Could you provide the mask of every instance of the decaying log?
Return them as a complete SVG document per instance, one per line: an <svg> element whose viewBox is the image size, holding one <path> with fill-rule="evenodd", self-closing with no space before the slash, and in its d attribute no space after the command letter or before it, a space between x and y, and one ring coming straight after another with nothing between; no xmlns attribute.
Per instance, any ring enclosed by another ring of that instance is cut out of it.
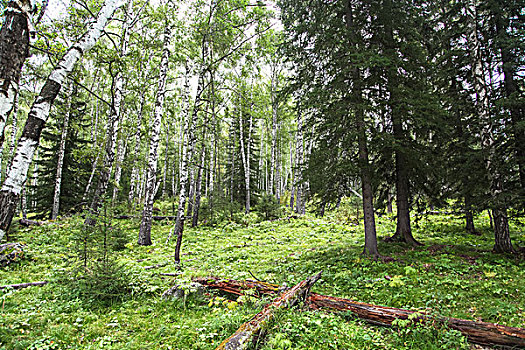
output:
<svg viewBox="0 0 525 350"><path fill-rule="evenodd" d="M159 275L164 276L180 276L181 274L181 272L176 272L178 273L158 273Z"/></svg>
<svg viewBox="0 0 525 350"><path fill-rule="evenodd" d="M34 282L22 283L18 284L6 285L0 286L0 290L3 289L11 288L14 289L20 289L35 286L40 286L50 283L47 281L37 281L39 282Z"/></svg>
<svg viewBox="0 0 525 350"><path fill-rule="evenodd" d="M256 315L249 321L245 323L231 336L220 344L216 350L235 350L248 349L257 339L263 329L274 316L274 312L275 310L291 306L301 299L305 300L308 296L312 285L321 277L321 271L317 274L312 276L287 290L270 304L266 305L262 311Z"/></svg>
<svg viewBox="0 0 525 350"><path fill-rule="evenodd" d="M417 318L423 321L445 324L450 328L460 331L470 342L492 346L525 347L525 329L484 322L479 322L455 318L439 317L422 314ZM311 293L308 298L309 306L314 309L327 309L341 311L349 311L359 318L374 324L390 326L395 319L406 319L417 311L407 310L381 306L359 302L347 299ZM278 293L280 289L278 285L262 282L228 280L209 277L211 278L198 278L194 280L207 287L242 296L247 289L252 289L256 291L255 295L270 295Z"/></svg>
<svg viewBox="0 0 525 350"><path fill-rule="evenodd" d="M21 243L6 243L0 245L0 267L6 266L13 262L20 260L24 258L24 251L25 245Z"/></svg>
<svg viewBox="0 0 525 350"><path fill-rule="evenodd" d="M31 220L27 219L20 219L19 222L20 225L28 227L31 226L41 226L45 224L46 224L46 222L40 221Z"/></svg>

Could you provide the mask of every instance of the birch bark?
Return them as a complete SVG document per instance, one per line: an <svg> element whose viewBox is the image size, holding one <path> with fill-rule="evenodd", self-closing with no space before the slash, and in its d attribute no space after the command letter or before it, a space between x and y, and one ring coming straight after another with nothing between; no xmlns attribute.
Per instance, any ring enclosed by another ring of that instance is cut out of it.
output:
<svg viewBox="0 0 525 350"><path fill-rule="evenodd" d="M166 90L166 83L169 60L169 48L171 37L171 25L168 19L166 26L164 35L163 50L160 66L160 70L154 115L153 124L151 129L150 144L145 192L144 207L142 215L142 221L140 227L138 241L138 245L151 245L151 230L153 207L154 200L156 192L156 175L158 159L158 149L160 138L160 133L164 102Z"/></svg>
<svg viewBox="0 0 525 350"><path fill-rule="evenodd" d="M180 185L179 202L174 230L177 237L174 259L176 264L180 264L180 252L184 227L185 217L185 208L187 200L187 191L189 167L189 159L193 152L193 148L195 144L195 131L197 123L198 115L202 102L202 95L204 88L204 80L205 68L201 67L198 80L197 93L195 98L195 102L192 114L191 123L187 123L185 126L185 135L187 135L187 148L185 143L183 147L181 168Z"/></svg>
<svg viewBox="0 0 525 350"><path fill-rule="evenodd" d="M122 0L107 0L101 9L95 22L90 25L89 29L79 41L73 45L58 63L47 79L31 108L23 131L18 143L16 152L9 171L0 191L0 241L8 229L11 223L22 187L27 178L28 170L40 140L40 136L48 117L51 106L62 86L66 77L73 69L75 65L85 52L95 45L108 21L115 10L122 5Z"/></svg>
<svg viewBox="0 0 525 350"><path fill-rule="evenodd" d="M59 147L59 151L57 165L57 170L55 179L55 183L53 203L51 218L51 220L56 220L59 214L60 202L61 187L62 181L62 174L66 143L68 132L69 121L71 113L72 105L71 101L73 92L69 95L68 111L65 115L62 130L61 139Z"/></svg>
<svg viewBox="0 0 525 350"><path fill-rule="evenodd" d="M29 0L12 0L7 3L5 11L5 18L0 33L0 145L4 140L4 131L8 116L14 108L15 98L18 92L18 86L21 74L21 70L25 60L29 55L30 31L30 18L35 8L33 2Z"/></svg>
<svg viewBox="0 0 525 350"><path fill-rule="evenodd" d="M91 226L95 225L97 216L108 186L114 162L117 145L117 139L119 126L120 122L121 106L123 95L124 77L123 72L118 72L115 78L115 91L113 97L113 105L110 112L106 133L106 140L104 162L95 192L89 211L89 216L85 219L85 224ZM129 25L131 16L127 16L126 21L122 29L122 36L120 50L120 54L123 55L127 52L127 44L129 36L128 24ZM132 0L127 0L128 8L127 14L129 13Z"/></svg>

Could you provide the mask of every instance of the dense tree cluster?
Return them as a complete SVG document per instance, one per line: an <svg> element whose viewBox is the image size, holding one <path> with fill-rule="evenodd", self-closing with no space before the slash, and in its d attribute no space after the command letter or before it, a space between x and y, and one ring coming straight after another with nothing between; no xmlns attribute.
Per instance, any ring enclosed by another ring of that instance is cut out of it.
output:
<svg viewBox="0 0 525 350"><path fill-rule="evenodd" d="M322 213L348 195L362 198L365 229L365 253L378 256L374 216L396 204L397 228L391 239L418 245L411 232L411 213L413 209L455 205L465 211L467 232L476 233L472 212L489 209L493 219L496 252L514 252L507 221L522 218L525 195L525 155L523 31L523 0L435 1L279 0L280 20L269 3L258 0L197 0L190 2L167 0L156 3L140 0L75 1L69 5L64 15L47 11L47 0L35 7L25 0L2 1L4 12L0 41L0 137L1 142L0 239L6 233L17 210L52 219L79 211L86 215L85 224L94 226L103 205L141 217L138 244L149 245L155 203L168 203L176 221L171 236L176 242L175 260L179 262L184 226L217 221L260 208L268 218L277 202L303 214L307 206Z"/></svg>

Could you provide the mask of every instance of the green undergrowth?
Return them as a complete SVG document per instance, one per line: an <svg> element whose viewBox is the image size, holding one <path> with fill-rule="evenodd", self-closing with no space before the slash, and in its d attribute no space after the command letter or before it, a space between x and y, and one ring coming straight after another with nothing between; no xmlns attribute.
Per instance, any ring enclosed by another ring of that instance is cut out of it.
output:
<svg viewBox="0 0 525 350"><path fill-rule="evenodd" d="M182 299L163 300L160 295L173 284L187 283L195 276L214 276L237 279L257 279L291 286L322 269L322 278L312 289L316 292L376 304L429 312L435 315L501 323L508 326L525 327L525 262L513 256L496 255L491 252L493 240L487 217L480 215L476 220L481 236L465 234L460 216L436 215L422 218L414 228L415 236L425 246L413 247L381 240L394 232L395 222L391 216L378 217L379 250L383 257L376 260L362 256L363 228L334 214L324 219L309 217L257 222L253 220L223 223L214 227L203 226L185 231L182 252L182 273L175 277L158 274L177 272L173 263L174 242L165 243L173 222L155 222L152 232L154 244L148 248L136 244L139 224L137 220L113 220L112 225L122 231L127 242L121 249L110 252L112 259L125 269L126 277L125 295L107 304L74 292L70 284L62 283L73 267L78 265L78 237L82 226L80 218L73 218L38 227L15 228L11 240L27 243L25 260L0 269L1 285L46 280L51 282L42 287L0 291L0 349L213 349L270 300L243 299L245 303L232 303L216 297L220 294L191 295ZM459 333L442 326L426 327L400 323L395 329L372 326L349 315L295 309L281 311L270 325L261 349L460 349L468 347ZM515 224L511 227L513 242L525 246L525 233L522 226ZM144 266L161 265L147 271Z"/></svg>

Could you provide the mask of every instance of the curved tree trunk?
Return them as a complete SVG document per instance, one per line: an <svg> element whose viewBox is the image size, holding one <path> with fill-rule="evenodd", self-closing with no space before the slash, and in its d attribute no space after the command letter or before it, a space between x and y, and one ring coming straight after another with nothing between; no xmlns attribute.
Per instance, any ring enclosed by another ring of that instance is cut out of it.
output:
<svg viewBox="0 0 525 350"><path fill-rule="evenodd" d="M8 229L11 223L22 188L27 178L28 170L40 140L40 136L49 115L49 111L65 80L83 54L85 52L95 45L112 14L122 4L121 0L107 0L97 16L97 20L91 24L89 30L77 43L73 45L58 63L47 79L31 108L23 131L18 143L12 164L0 191L0 240Z"/></svg>

